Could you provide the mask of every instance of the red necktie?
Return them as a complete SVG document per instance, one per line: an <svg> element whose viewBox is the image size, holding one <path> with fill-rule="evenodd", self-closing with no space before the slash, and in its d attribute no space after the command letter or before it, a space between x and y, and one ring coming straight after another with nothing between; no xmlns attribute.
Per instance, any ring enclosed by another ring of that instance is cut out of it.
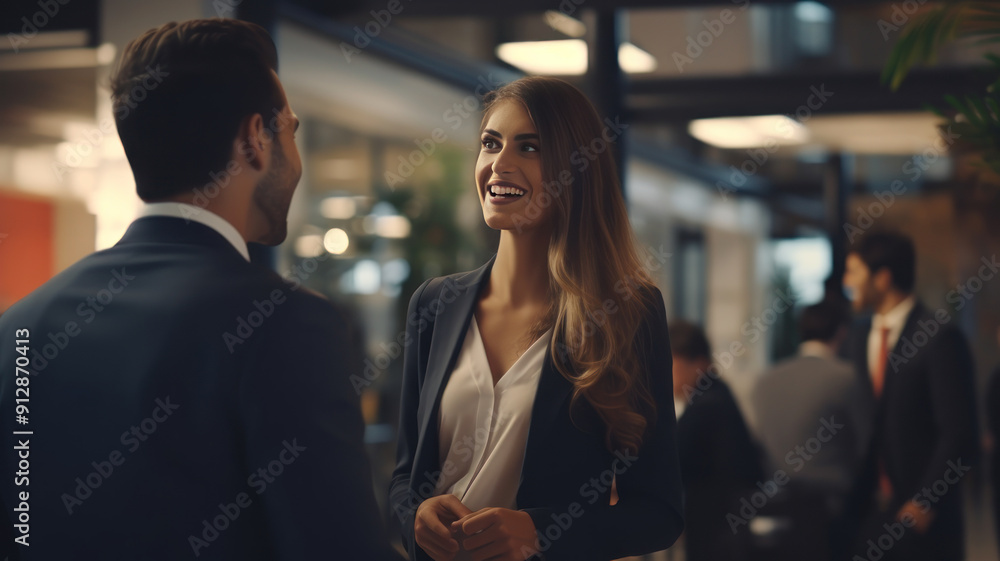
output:
<svg viewBox="0 0 1000 561"><path fill-rule="evenodd" d="M888 344L889 328L882 327L881 330L881 336L879 350L876 365L875 363L872 379L873 391L876 399L879 399L884 388L886 368L888 359ZM892 488L891 483L886 472L884 462L880 460L878 465L879 487L879 495L884 504L888 503L892 496Z"/></svg>
<svg viewBox="0 0 1000 561"><path fill-rule="evenodd" d="M889 328L882 328L879 350L873 373L872 380L874 394L876 398L880 398L884 385L885 371L888 358L888 344Z"/></svg>

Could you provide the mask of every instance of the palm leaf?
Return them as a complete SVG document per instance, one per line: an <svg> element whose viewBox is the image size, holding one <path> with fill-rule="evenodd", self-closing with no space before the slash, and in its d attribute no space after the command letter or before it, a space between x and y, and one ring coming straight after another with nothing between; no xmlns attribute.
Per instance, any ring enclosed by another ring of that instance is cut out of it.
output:
<svg viewBox="0 0 1000 561"><path fill-rule="evenodd" d="M1000 41L1000 7L996 3L982 2L962 2L938 6L913 16L908 26L902 32L888 59L882 74L882 83L888 83L893 90L897 90L911 69L918 64L926 64L934 62L937 54L943 46L957 39L979 38L982 43L991 43Z"/></svg>

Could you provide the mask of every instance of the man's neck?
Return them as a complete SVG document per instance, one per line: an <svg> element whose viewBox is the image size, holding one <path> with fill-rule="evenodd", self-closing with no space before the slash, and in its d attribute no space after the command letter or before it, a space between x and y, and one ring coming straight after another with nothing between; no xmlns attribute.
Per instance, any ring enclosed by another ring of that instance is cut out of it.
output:
<svg viewBox="0 0 1000 561"><path fill-rule="evenodd" d="M884 315L890 312L894 309L901 303L911 296L911 294L901 292L897 290L890 290L885 296L878 305L875 310L876 313L880 315Z"/></svg>

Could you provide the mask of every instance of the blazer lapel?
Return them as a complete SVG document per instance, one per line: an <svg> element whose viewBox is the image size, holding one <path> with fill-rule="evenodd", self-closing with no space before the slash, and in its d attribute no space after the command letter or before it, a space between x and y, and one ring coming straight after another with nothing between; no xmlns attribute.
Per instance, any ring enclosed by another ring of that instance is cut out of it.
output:
<svg viewBox="0 0 1000 561"><path fill-rule="evenodd" d="M420 440L416 457L425 457L424 448L429 444L438 442L437 435L427 432L438 428L434 425L443 392L461 348L461 343L471 320L479 294L487 281L496 257L495 255L489 262L455 281L463 289L451 303L442 300L434 324L427 365L427 371L422 390L422 409L418 414ZM524 465L532 465L534 459L552 444L546 440L545 429L556 424L557 418L563 411L561 404L571 394L572 384L555 368L551 354L547 352L532 408L532 415L521 473L521 483L524 479ZM427 460L435 464L439 461L436 448Z"/></svg>
<svg viewBox="0 0 1000 561"><path fill-rule="evenodd" d="M439 304L430 303L432 314L435 306L439 309L434 323L427 364L427 371L421 392L423 401L429 395L430 401L424 403L419 419L420 435L426 435L432 419L436 417L442 393L455 361L461 348L460 344L468 328L480 291L488 280L496 256L494 255L486 264L462 277L458 277L455 282L461 289L455 299L450 302L445 301L443 292L438 294Z"/></svg>
<svg viewBox="0 0 1000 561"><path fill-rule="evenodd" d="M922 310L921 302L916 302L905 320L904 326L896 343L889 353L885 367L885 376L883 394L893 385L897 382L900 372L906 369L908 365L916 356L907 357L902 351L902 346L907 341L912 341L914 335L918 329L917 321Z"/></svg>

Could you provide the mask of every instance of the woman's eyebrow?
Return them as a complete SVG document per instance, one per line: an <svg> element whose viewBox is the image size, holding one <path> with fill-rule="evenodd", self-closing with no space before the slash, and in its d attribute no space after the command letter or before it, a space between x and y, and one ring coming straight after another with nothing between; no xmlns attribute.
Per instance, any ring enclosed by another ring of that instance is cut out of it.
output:
<svg viewBox="0 0 1000 561"><path fill-rule="evenodd" d="M516 141L531 139L539 139L539 135L535 133L523 133L515 136L514 139ZM503 135L496 131L492 129L484 129L484 133L494 136L498 138L503 139Z"/></svg>

